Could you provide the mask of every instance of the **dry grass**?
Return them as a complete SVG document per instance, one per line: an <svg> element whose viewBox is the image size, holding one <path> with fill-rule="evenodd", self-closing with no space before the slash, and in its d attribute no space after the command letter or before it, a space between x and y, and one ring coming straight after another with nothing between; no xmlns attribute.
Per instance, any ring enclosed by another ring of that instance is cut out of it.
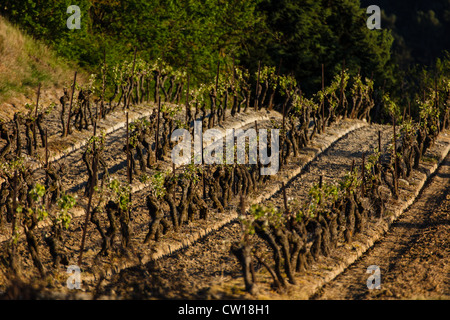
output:
<svg viewBox="0 0 450 320"><path fill-rule="evenodd" d="M42 103L48 103L57 100L61 94L63 87L70 85L73 75L75 66L71 66L65 61L57 56L48 46L26 34L10 23L0 15L0 119L11 118L16 111L22 111L25 103L35 103L37 86L42 83L41 99ZM84 79L81 75L80 80Z"/></svg>

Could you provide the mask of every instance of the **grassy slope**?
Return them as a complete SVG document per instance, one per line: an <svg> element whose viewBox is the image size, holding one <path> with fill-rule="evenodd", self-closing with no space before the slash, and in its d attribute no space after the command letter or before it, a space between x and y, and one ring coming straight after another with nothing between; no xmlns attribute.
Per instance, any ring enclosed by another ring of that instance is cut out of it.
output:
<svg viewBox="0 0 450 320"><path fill-rule="evenodd" d="M39 83L42 85L40 104L46 104L52 102L57 102L62 93L62 88L66 86L70 86L76 66L67 62L57 56L50 48L40 41L34 39L9 22L0 15L0 119L4 119L11 118L16 111L23 111L25 103L36 103L36 94ZM77 79L81 82L85 79L85 75L80 70Z"/></svg>

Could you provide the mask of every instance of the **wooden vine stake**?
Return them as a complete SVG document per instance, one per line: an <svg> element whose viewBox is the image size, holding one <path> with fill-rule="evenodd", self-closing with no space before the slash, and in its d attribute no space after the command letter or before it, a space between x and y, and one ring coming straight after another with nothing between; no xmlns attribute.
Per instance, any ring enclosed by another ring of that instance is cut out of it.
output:
<svg viewBox="0 0 450 320"><path fill-rule="evenodd" d="M158 71L156 72L155 79L155 91L154 98L155 103L158 103L159 98L160 94L160 84L161 68L162 67L158 66Z"/></svg>
<svg viewBox="0 0 450 320"><path fill-rule="evenodd" d="M48 159L49 154L48 153L48 130L46 127L45 132L45 166L46 170L48 169L49 162ZM47 171L46 172L46 179L48 175Z"/></svg>
<svg viewBox="0 0 450 320"><path fill-rule="evenodd" d="M235 60L233 56L232 76L232 81L231 85L233 96L232 100L234 101L232 103L231 116L234 117L237 110L236 107L237 109L237 92L235 88L236 88L236 71Z"/></svg>
<svg viewBox="0 0 450 320"><path fill-rule="evenodd" d="M362 156L362 173L361 190L361 194L364 198L365 192L365 161L365 153L363 153Z"/></svg>
<svg viewBox="0 0 450 320"><path fill-rule="evenodd" d="M157 121L157 125L155 137L155 160L156 164L158 162L158 158L159 136L159 130L160 118L161 102L161 98L162 97L158 96L158 104Z"/></svg>
<svg viewBox="0 0 450 320"><path fill-rule="evenodd" d="M215 95L217 94L218 86L219 77L220 71L220 60L218 60L217 67L216 75L215 84Z"/></svg>
<svg viewBox="0 0 450 320"><path fill-rule="evenodd" d="M239 207L241 215L244 216L245 214L245 200L242 192L240 192L240 198ZM247 232L245 236L248 237L248 236Z"/></svg>
<svg viewBox="0 0 450 320"><path fill-rule="evenodd" d="M203 163L203 158L202 160L202 186L203 196L203 200L206 200L207 197L206 192L206 187L205 176L206 172L205 171L205 167Z"/></svg>
<svg viewBox="0 0 450 320"><path fill-rule="evenodd" d="M203 127L201 127L202 133L200 136L201 153L201 157L202 175L202 182L203 196L203 200L206 200L207 197L206 192L206 187L205 176L206 174L204 162L203 143Z"/></svg>
<svg viewBox="0 0 450 320"><path fill-rule="evenodd" d="M45 132L45 180L47 183L48 179L48 168L49 164L48 157L49 156L48 151L48 130L46 127ZM47 209L49 206L48 199L48 195L46 192L45 198L45 202L47 206Z"/></svg>
<svg viewBox="0 0 450 320"><path fill-rule="evenodd" d="M172 162L172 168L174 181L175 181L176 175L176 167L174 162ZM173 200L175 203L176 199L176 184L175 187L173 189Z"/></svg>
<svg viewBox="0 0 450 320"><path fill-rule="evenodd" d="M215 111L216 113L215 107L217 99L218 83L219 79L220 67L220 60L218 60L216 75L215 83L214 96L214 103L215 104L211 105L211 109L210 113L212 118L212 125L214 128L215 124ZM214 107L214 111L213 109Z"/></svg>
<svg viewBox="0 0 450 320"><path fill-rule="evenodd" d="M287 200L286 187L284 182L282 182L283 198L284 203L285 215L288 216L289 214L288 202Z"/></svg>
<svg viewBox="0 0 450 320"><path fill-rule="evenodd" d="M66 128L66 132L65 130L64 137L66 137L70 132L70 126L71 114L72 110L73 98L75 90L76 83L77 71L75 71L73 83L72 88L71 97L69 107L68 118Z"/></svg>
<svg viewBox="0 0 450 320"><path fill-rule="evenodd" d="M436 75L435 78L435 106L435 110L438 110L439 108L439 97L438 84L438 80ZM438 124L437 126L438 132L440 131L440 127L439 122L438 120Z"/></svg>
<svg viewBox="0 0 450 320"><path fill-rule="evenodd" d="M41 83L39 83L37 93L37 98L35 112L35 118L37 118L38 114L38 110L40 95L41 87Z"/></svg>
<svg viewBox="0 0 450 320"><path fill-rule="evenodd" d="M87 208L85 217L85 221L83 229L82 238L80 248L80 253L78 261L78 266L82 266L82 257L84 249L88 222L89 222L90 214L92 203L92 198L95 190L94 185L94 181L96 181L96 179L92 179L91 183L89 187L89 196ZM94 122L93 148L93 156L94 154L92 161L93 173L93 177L96 177L97 175L98 158L96 154L96 134L97 122Z"/></svg>
<svg viewBox="0 0 450 320"><path fill-rule="evenodd" d="M282 110L282 136L280 146L282 151L284 147L284 146L286 142L286 137L285 139L286 134L285 129L285 113L286 103L283 103ZM282 152L278 152L279 161L280 167L284 164L282 160Z"/></svg>
<svg viewBox="0 0 450 320"><path fill-rule="evenodd" d="M381 130L379 130L378 133L378 150L381 156Z"/></svg>
<svg viewBox="0 0 450 320"><path fill-rule="evenodd" d="M131 185L132 181L131 171L130 168L131 168L130 163L130 157L129 138L129 115L128 110L125 111L126 115L126 159L127 175L127 179L129 184Z"/></svg>
<svg viewBox="0 0 450 320"><path fill-rule="evenodd" d="M343 111L344 111L344 81L345 63L345 58L343 61L341 74L340 91L340 103L339 103ZM346 114L346 112L343 113Z"/></svg>
<svg viewBox="0 0 450 320"><path fill-rule="evenodd" d="M325 92L324 79L324 64L322 64L322 93L324 96L322 102L322 132L325 132L325 95L324 90Z"/></svg>
<svg viewBox="0 0 450 320"><path fill-rule="evenodd" d="M188 73L187 78L187 84L186 101L186 108L185 121L189 129L190 124L188 122L188 116L190 112L189 107L189 99L190 81L190 76Z"/></svg>
<svg viewBox="0 0 450 320"><path fill-rule="evenodd" d="M319 189L322 189L323 185L323 175L320 175L319 180ZM319 201L319 205L321 203L320 199Z"/></svg>
<svg viewBox="0 0 450 320"><path fill-rule="evenodd" d="M129 146L129 114L127 109L126 111L126 142L127 158L126 162L127 166L127 177L130 191L129 196L129 203L131 203L132 199L131 191L131 187L133 176L132 178L131 161L131 156ZM128 213L128 216L131 218L130 206L129 205L127 209Z"/></svg>
<svg viewBox="0 0 450 320"><path fill-rule="evenodd" d="M278 85L278 81L280 74L281 66L282 62L282 58L280 58L280 60L277 72L276 78L276 82L273 89L272 93L270 97L269 103L268 110L272 110L273 106L273 101L276 91Z"/></svg>
<svg viewBox="0 0 450 320"><path fill-rule="evenodd" d="M15 235L16 231L17 209L17 182L18 178L17 173L17 168L15 168L13 180L13 199L12 208L13 210L12 229L11 249L10 264L11 268L15 274L19 271L17 263L18 263L16 255L16 246Z"/></svg>
<svg viewBox="0 0 450 320"><path fill-rule="evenodd" d="M261 65L261 61L259 61L258 64L257 81L256 86L255 99L255 103L254 108L255 106L255 111L258 111L259 107L259 87L260 77Z"/></svg>
<svg viewBox="0 0 450 320"><path fill-rule="evenodd" d="M394 197L397 199L398 199L398 167L397 148L396 128L396 119L394 114L393 116L393 124L394 144L394 182L393 180L394 185L394 189L395 193Z"/></svg>
<svg viewBox="0 0 450 320"><path fill-rule="evenodd" d="M105 94L106 78L106 50L104 47L103 52L103 61L102 80L102 89L101 98L100 113L100 117L104 119L106 115L104 103ZM99 114L97 110L97 121L99 118Z"/></svg>
<svg viewBox="0 0 450 320"><path fill-rule="evenodd" d="M126 99L127 99L125 107L128 111L131 98L132 93L134 86L134 80L135 66L137 51L137 47L135 47L134 51L134 55L132 69L132 74L130 78L130 86Z"/></svg>
<svg viewBox="0 0 450 320"><path fill-rule="evenodd" d="M129 187L129 202L131 205L132 197L131 188L133 176L132 177L131 162L131 155L129 147L129 114L127 109L126 114L126 125L127 129L126 136L127 142L126 140L127 150L127 175ZM128 205L127 209L129 218L131 219L130 205Z"/></svg>
<svg viewBox="0 0 450 320"><path fill-rule="evenodd" d="M411 121L412 116L411 115L411 103L409 99L408 100L408 117Z"/></svg>
<svg viewBox="0 0 450 320"><path fill-rule="evenodd" d="M255 120L255 128L257 140L258 140L259 135L258 124L257 120ZM258 168L260 163L259 148L259 143L257 146L257 151L258 149L256 160L258 166ZM233 127L233 138L235 135L235 130ZM233 147L235 142L233 140Z"/></svg>
<svg viewBox="0 0 450 320"><path fill-rule="evenodd" d="M37 147L37 135L36 130L38 114L39 102L41 87L41 83L39 83L37 93L37 98L36 102L35 115L33 123L33 137L34 141L33 141L35 150Z"/></svg>

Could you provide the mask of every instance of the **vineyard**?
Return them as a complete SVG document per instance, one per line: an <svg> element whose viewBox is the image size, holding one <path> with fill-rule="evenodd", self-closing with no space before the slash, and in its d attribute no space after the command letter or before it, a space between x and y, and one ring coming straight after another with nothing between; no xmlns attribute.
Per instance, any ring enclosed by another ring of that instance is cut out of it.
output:
<svg viewBox="0 0 450 320"><path fill-rule="evenodd" d="M0 264L0 292L13 296L20 290L43 297L75 297L82 292L89 298L108 297L117 298L170 297L251 298L296 291L296 297L308 297L364 252L414 200L428 177L446 156L449 149L450 78L444 76L407 107L398 105L386 93L375 90L373 79L351 74L343 67L326 87L322 70L322 88L309 99L304 95L299 84L292 75L281 74L280 67L260 65L254 75L239 66L217 64L216 77L212 82L193 86L187 72L175 69L161 59L149 62L137 57L136 49L133 58L113 66L106 64L83 85L77 82L77 73L59 101L46 106L39 102L41 87L36 93L36 103L26 105L27 112L16 113L13 119L0 121ZM179 128L195 135L195 122L201 122L203 130L216 129L214 139L201 141L201 159L194 157L190 164L174 165L172 151L180 141L171 134ZM81 269L82 291L67 289L68 266L77 266ZM391 123L375 124L371 119L383 110ZM235 163L240 144L244 145L246 164ZM224 140L229 129L233 129L232 148ZM275 174L261 174L276 163L279 167ZM221 149L234 160L229 162L216 151ZM279 129L279 141L272 135L266 136L273 129ZM272 163L261 162L263 154L272 156ZM206 156L214 158L213 165L203 161ZM257 145L257 153L250 153L252 143ZM246 135L249 129L255 129L256 136ZM205 294L201 282L210 288Z"/></svg>

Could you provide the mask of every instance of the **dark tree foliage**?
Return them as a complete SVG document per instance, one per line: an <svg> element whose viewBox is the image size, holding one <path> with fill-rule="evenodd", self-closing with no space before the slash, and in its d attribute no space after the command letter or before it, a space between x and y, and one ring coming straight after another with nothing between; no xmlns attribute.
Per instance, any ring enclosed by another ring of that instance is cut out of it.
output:
<svg viewBox="0 0 450 320"><path fill-rule="evenodd" d="M150 60L161 58L177 69L184 68L193 75L193 80L204 82L214 78L217 61L221 60L222 70L229 69L236 58L236 63L245 65L254 71L260 59L264 65L277 65L283 59L283 71L288 72L292 71L306 91L315 92L320 84L321 63L325 63L326 79L330 80L344 60L351 71L357 72L360 66L363 76L370 76L373 71L376 80L390 75L388 63L390 56L391 36L387 30L371 31L366 28L366 11L360 8L359 0L320 1L310 0L303 1L289 0L191 0L187 1L175 0L148 1L144 0L118 0L114 1L84 0L76 2L81 9L81 30L68 30L65 22L70 15L66 11L70 0L58 1L26 1L4 0L0 8L0 12L21 27L38 38L43 38L50 42L58 52L71 59L78 61L84 67L95 69L102 61L104 49L107 54L107 62L111 64L131 55L135 46L143 59Z"/></svg>
<svg viewBox="0 0 450 320"><path fill-rule="evenodd" d="M361 0L362 6L377 5L382 9L382 28L391 29L395 40L393 47L393 52L396 63L403 69L407 68L413 64L432 65L438 57L442 57L444 51L450 50L450 39L448 35L450 32L450 0L435 0L431 1L423 0L398 0L394 1L384 0Z"/></svg>
<svg viewBox="0 0 450 320"><path fill-rule="evenodd" d="M262 41L254 42L251 48L251 53L245 61L253 70L258 60L262 60L264 64L277 65L282 58L282 72L293 72L300 83L303 91L309 93L316 92L321 86L321 64L325 64L325 78L327 82L331 81L333 75L339 72L345 59L345 66L353 73L361 72L362 76L372 78L372 72L377 83L382 83L383 79L392 77L392 68L389 63L392 38L388 30L368 30L366 22L368 16L365 9L360 7L359 0L318 1L314 0L297 1L293 0L281 0L277 1L265 0L258 6L265 16L269 34Z"/></svg>

